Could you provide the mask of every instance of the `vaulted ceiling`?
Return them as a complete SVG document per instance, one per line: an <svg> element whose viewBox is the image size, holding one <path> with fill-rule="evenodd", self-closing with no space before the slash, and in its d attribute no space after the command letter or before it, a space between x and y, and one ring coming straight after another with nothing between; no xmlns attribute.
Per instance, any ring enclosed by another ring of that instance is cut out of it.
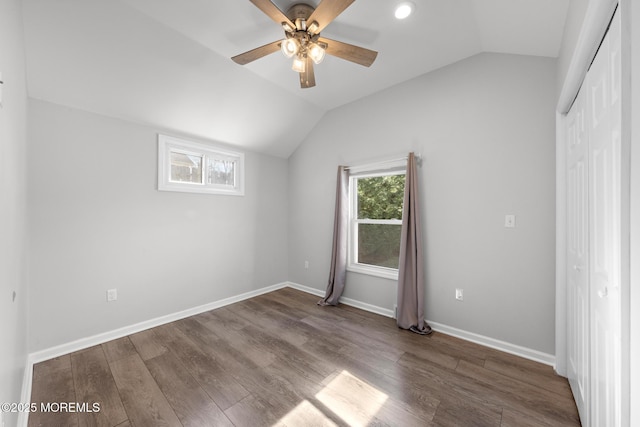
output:
<svg viewBox="0 0 640 427"><path fill-rule="evenodd" d="M162 131L191 135L287 158L327 111L454 62L482 52L491 52L556 57L559 52L569 0L414 0L415 12L405 20L396 20L392 13L400 0L357 0L321 32L323 36L379 51L378 57L370 69L328 55L315 69L317 87L300 89L298 75L291 70L291 61L277 52L242 67L230 60L232 56L284 37L282 29L247 0L23 0L28 92L31 97L152 126ZM272 0L283 11L300 0ZM320 0L307 0L314 8Z"/></svg>

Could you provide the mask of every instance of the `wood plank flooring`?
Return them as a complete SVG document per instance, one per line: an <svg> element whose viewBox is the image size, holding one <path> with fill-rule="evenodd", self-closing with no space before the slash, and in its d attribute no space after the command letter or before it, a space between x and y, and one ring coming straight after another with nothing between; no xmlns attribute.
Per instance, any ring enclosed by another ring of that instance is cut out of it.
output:
<svg viewBox="0 0 640 427"><path fill-rule="evenodd" d="M429 336L420 336L397 328L394 320L346 306L316 307L317 297L285 287L280 290L34 365L32 400L35 404L70 402L100 404L100 412L35 412L30 414L29 426L330 426L580 426L578 414L566 379L556 376L550 367L435 332Z"/></svg>

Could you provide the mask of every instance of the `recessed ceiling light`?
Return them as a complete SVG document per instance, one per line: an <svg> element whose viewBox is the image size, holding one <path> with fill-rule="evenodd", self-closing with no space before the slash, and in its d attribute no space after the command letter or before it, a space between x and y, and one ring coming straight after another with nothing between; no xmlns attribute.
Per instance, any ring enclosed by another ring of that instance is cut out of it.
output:
<svg viewBox="0 0 640 427"><path fill-rule="evenodd" d="M408 17L412 12L414 8L414 4L411 2L402 2L396 7L395 12L395 17L398 19L404 19Z"/></svg>

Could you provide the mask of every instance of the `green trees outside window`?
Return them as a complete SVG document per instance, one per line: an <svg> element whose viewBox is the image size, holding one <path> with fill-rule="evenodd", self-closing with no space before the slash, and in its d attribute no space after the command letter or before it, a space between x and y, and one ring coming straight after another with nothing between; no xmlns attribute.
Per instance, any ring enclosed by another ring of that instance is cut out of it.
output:
<svg viewBox="0 0 640 427"><path fill-rule="evenodd" d="M362 177L357 178L357 216L356 220L357 248L357 263L397 269L398 265L405 180L405 174L395 174L382 176Z"/></svg>

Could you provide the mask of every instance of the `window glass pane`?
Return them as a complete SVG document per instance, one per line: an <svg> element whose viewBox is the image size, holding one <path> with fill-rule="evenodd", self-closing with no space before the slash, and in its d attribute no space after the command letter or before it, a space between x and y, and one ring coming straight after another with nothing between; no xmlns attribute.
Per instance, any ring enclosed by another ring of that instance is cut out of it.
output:
<svg viewBox="0 0 640 427"><path fill-rule="evenodd" d="M401 229L401 225L375 224L358 224L358 263L398 269Z"/></svg>
<svg viewBox="0 0 640 427"><path fill-rule="evenodd" d="M361 178L357 179L358 203L358 219L402 219L402 209L404 193L405 174L400 175L391 175L376 177Z"/></svg>
<svg viewBox="0 0 640 427"><path fill-rule="evenodd" d="M210 160L209 164L208 183L211 184L221 185L235 187L236 165L236 160L220 159L215 158Z"/></svg>
<svg viewBox="0 0 640 427"><path fill-rule="evenodd" d="M170 154L170 164L171 166L170 181L175 182L202 183L202 166L203 160L202 156L182 153L172 151Z"/></svg>

